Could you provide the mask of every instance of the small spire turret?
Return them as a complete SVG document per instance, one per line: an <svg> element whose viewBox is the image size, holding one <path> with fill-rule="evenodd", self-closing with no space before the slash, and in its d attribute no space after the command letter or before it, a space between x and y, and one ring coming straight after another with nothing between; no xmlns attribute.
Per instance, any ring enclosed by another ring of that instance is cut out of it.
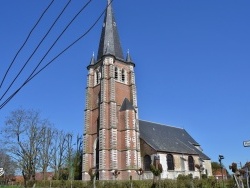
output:
<svg viewBox="0 0 250 188"><path fill-rule="evenodd" d="M126 62L130 62L129 63L133 62L130 54L129 49L128 49L126 58Z"/></svg>
<svg viewBox="0 0 250 188"><path fill-rule="evenodd" d="M95 58L94 51L90 61L90 65L94 65L96 63Z"/></svg>

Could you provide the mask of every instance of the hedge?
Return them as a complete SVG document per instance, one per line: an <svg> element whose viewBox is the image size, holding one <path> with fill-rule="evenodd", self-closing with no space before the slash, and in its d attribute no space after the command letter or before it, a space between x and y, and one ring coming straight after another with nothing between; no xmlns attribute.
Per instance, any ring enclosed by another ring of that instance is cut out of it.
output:
<svg viewBox="0 0 250 188"><path fill-rule="evenodd" d="M96 188L131 188L131 183L133 188L219 188L223 187L222 185L222 181L217 181L213 178L208 178L206 179L180 179L174 180L166 179L159 181L155 184L154 185L152 180L144 180L122 181L96 181ZM57 180L54 180L50 181L40 181L30 182L28 183L28 187L32 187L35 183L37 188L71 188L71 182L72 184L72 188L91 188L93 187L93 183L89 181L73 181ZM225 180L224 183L224 188L230 188L234 186L234 182L233 179L229 179L231 180Z"/></svg>

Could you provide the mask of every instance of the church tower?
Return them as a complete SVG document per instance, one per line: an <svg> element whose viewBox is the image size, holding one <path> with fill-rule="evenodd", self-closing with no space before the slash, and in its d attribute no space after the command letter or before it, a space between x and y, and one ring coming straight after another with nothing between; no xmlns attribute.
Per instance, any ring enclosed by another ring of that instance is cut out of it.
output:
<svg viewBox="0 0 250 188"><path fill-rule="evenodd" d="M128 180L131 175L135 179L139 179L136 172L141 166L140 145L139 134L138 111L134 69L135 65L132 60L128 51L126 59L124 59L117 28L110 0L108 0L108 6L103 23L97 58L93 56L88 67L86 94L85 125L84 136L82 176L84 181L91 179L88 173L90 169L97 170L97 174L96 178L102 180L107 180L116 179L114 175L114 170L120 173L117 177L117 179Z"/></svg>

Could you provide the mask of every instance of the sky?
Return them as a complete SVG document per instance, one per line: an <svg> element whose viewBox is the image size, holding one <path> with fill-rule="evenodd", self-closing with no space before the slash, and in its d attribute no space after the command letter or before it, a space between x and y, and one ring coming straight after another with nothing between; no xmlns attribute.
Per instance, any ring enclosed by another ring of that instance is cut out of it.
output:
<svg viewBox="0 0 250 188"><path fill-rule="evenodd" d="M201 146L205 154L209 156L212 161L218 162L218 155L224 155L222 162L226 168L233 162L244 165L250 158L250 147L243 147L243 141L250 141L250 76L249 72L250 68L250 0L159 0L155 1L147 0L113 0L113 7L124 54L129 50L135 65L139 119L184 128ZM87 72L87 68L93 53L97 53L103 19L103 16L95 27L83 38L64 53L33 79L8 103L0 111L0 128L4 126L4 121L11 111L20 108L37 110L41 112L41 117L49 119L57 128L76 134L83 134L84 124L85 95ZM0 82L8 67L39 17L51 1L47 0L24 0L1 0L0 5ZM18 72L68 1L64 0L55 0L51 7L32 34L30 39L16 59L0 90L0 96L2 96ZM106 6L106 0L93 0L63 35L41 64L45 65L72 42L88 30L90 26L94 23ZM42 58L53 42L74 15L87 1L81 1L73 0L44 42L36 52L9 91L0 102L1 103L16 90Z"/></svg>

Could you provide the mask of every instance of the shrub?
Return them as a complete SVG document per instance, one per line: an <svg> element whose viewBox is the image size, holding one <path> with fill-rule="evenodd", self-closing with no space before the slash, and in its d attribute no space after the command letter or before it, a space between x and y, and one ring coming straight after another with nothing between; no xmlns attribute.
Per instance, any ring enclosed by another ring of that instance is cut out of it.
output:
<svg viewBox="0 0 250 188"><path fill-rule="evenodd" d="M132 183L133 188L154 188L152 187L159 188L213 188L218 188L222 187L222 181L217 181L214 177L210 177L206 179L198 179L194 178L193 179L191 175L179 175L177 179L178 180L166 179L160 180L154 184L153 185L153 180L136 180L128 181L130 180L124 181L96 181L96 188L130 188ZM28 182L28 187L32 187L35 182L36 184L36 188L49 188L50 186L53 188L70 188L71 186L71 181L69 180L53 180L51 181L32 181ZM87 181L75 180L76 181L72 181L72 187L75 188L93 188L93 185L91 181ZM228 179L230 180L224 180L224 183L225 187L230 188L228 187L233 187L235 183L233 179Z"/></svg>

